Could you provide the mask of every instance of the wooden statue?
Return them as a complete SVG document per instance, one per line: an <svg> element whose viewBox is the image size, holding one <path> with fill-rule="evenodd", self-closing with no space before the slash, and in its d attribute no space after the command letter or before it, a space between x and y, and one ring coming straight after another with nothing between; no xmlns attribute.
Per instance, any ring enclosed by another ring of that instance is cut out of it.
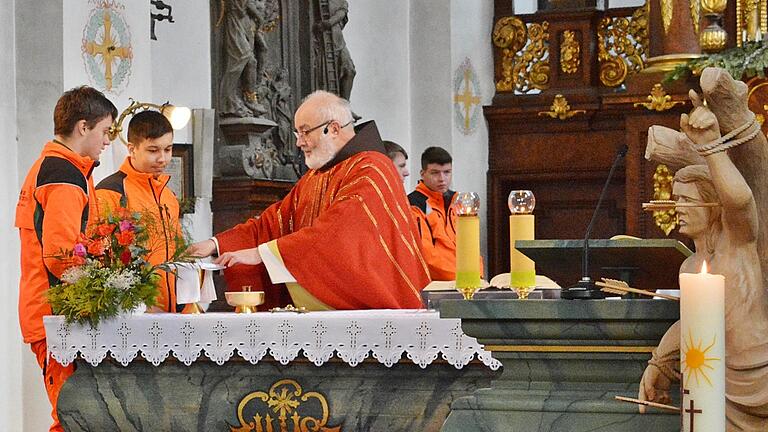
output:
<svg viewBox="0 0 768 432"><path fill-rule="evenodd" d="M655 126L650 129L646 157L678 169L673 182L673 194L678 202L720 203L719 207L679 207L680 233L693 239L697 251L682 264L680 272L696 273L705 259L713 273L725 275L726 353L726 411L728 431L768 431L768 301L765 248L768 201L764 170L768 167L768 152L765 138L753 114L747 109L746 84L732 79L723 69L709 68L702 73L701 85L706 103L692 90L690 95L694 108L690 115L681 115L681 133ZM655 351L640 383L639 398L668 403L671 383L679 378L679 322L670 328Z"/></svg>

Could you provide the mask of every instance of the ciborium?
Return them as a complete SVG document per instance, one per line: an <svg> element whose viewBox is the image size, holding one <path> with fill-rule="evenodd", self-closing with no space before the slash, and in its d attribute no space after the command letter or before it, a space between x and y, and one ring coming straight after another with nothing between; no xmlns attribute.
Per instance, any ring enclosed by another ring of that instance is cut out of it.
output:
<svg viewBox="0 0 768 432"><path fill-rule="evenodd" d="M226 292L225 295L228 305L235 307L235 313L244 313L248 314L257 312L257 307L265 302L264 301L265 295L263 291L256 291L244 290L246 291L234 292Z"/></svg>

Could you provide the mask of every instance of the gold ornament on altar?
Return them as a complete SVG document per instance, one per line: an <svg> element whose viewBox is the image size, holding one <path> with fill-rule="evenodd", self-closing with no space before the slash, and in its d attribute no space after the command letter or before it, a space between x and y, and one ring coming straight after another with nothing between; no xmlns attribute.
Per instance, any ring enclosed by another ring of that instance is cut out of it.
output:
<svg viewBox="0 0 768 432"><path fill-rule="evenodd" d="M550 69L549 65L548 22L526 24L517 17L510 16L502 18L496 23L492 37L495 46L501 49L501 77L496 83L496 91L515 91L521 93L527 93L534 89L543 90L549 87Z"/></svg>
<svg viewBox="0 0 768 432"><path fill-rule="evenodd" d="M667 94L661 84L657 83L653 87L650 94L647 98L648 102L640 102L634 103L634 107L644 107L650 110L661 112L669 109L677 105L682 105L686 102L680 101L671 101L671 96Z"/></svg>
<svg viewBox="0 0 768 432"><path fill-rule="evenodd" d="M555 119L564 120L569 119L578 114L583 114L587 112L584 110L572 110L566 98L561 94L557 94L554 99L549 111L544 111L538 112L538 116L548 116Z"/></svg>
<svg viewBox="0 0 768 432"><path fill-rule="evenodd" d="M699 37L700 46L704 52L711 53L722 51L726 47L727 41L727 33L720 25L720 21L727 5L727 0L701 0L701 8L710 24L702 31Z"/></svg>
<svg viewBox="0 0 768 432"><path fill-rule="evenodd" d="M600 80L605 86L614 87L621 85L628 76L640 72L644 67L646 48L648 44L648 2L642 7L638 8L631 17L606 17L601 20L597 30L598 40L598 60L600 64Z"/></svg>
<svg viewBox="0 0 768 432"><path fill-rule="evenodd" d="M657 166L653 176L653 189L654 191L653 198L655 202L671 200L673 177L668 167L664 163ZM656 225L667 235L677 226L677 215L674 208L667 208L653 211L653 218Z"/></svg>
<svg viewBox="0 0 768 432"><path fill-rule="evenodd" d="M265 294L263 291L251 291L251 286L244 286L242 291L225 292L225 295L228 305L235 307L235 313L241 313L248 314L257 312L257 306L264 304Z"/></svg>
<svg viewBox="0 0 768 432"><path fill-rule="evenodd" d="M261 391L255 391L245 396L238 405L237 414L240 425L236 426L229 425L231 432L263 432L267 431L282 432L341 432L341 426L327 426L330 416L329 404L325 396L321 393L314 391L305 392L301 385L297 381L290 379L284 379L274 383L267 392ZM246 419L246 410L252 418Z"/></svg>
<svg viewBox="0 0 768 432"><path fill-rule="evenodd" d="M562 38L560 44L560 64L562 72L568 74L573 74L578 71L580 64L580 45L576 38L576 32L571 30L566 30L561 34Z"/></svg>

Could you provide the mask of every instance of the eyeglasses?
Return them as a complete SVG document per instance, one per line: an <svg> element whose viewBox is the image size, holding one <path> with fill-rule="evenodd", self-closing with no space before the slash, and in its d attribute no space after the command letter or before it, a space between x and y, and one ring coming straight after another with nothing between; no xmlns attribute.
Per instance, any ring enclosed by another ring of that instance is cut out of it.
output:
<svg viewBox="0 0 768 432"><path fill-rule="evenodd" d="M301 131L294 129L293 132L297 140L300 139L304 139L312 132L322 127L327 126L337 120L329 120L314 127ZM348 126L354 122L354 119L340 126L341 129Z"/></svg>

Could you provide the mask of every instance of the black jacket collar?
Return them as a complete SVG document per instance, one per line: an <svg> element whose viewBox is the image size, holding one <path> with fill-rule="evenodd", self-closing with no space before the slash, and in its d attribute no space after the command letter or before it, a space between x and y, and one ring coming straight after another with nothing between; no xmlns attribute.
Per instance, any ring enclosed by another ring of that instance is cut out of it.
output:
<svg viewBox="0 0 768 432"><path fill-rule="evenodd" d="M377 128L375 122L371 120L354 127L356 135L341 148L334 158L322 167L317 170L321 172L327 171L337 164L351 157L356 154L367 151L375 151L386 155L386 151Z"/></svg>

